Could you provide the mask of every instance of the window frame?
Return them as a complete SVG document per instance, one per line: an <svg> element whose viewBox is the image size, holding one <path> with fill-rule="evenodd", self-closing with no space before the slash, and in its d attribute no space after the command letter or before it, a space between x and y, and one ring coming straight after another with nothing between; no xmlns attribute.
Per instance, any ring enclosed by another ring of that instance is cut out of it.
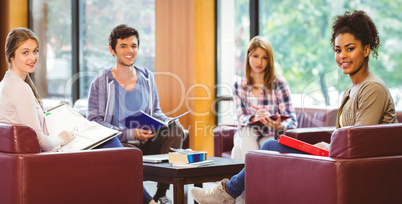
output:
<svg viewBox="0 0 402 204"><path fill-rule="evenodd" d="M250 22L250 40L254 37L258 35L259 35L259 0L249 0ZM215 65L216 69L215 74L215 81L218 82L220 77L219 72L220 74L220 69L219 65L220 60L218 56L220 52L220 48L218 44L219 35L220 29L220 20L219 15L220 7L219 0L215 0L215 16L217 16L215 19L215 44L216 48L215 49L217 54L215 56L215 60L216 64ZM215 118L216 124L217 126L219 121L219 102L224 101L233 101L233 97L232 96L220 95L220 94L217 89L215 92L216 93L215 98L215 110L217 114L215 114Z"/></svg>
<svg viewBox="0 0 402 204"><path fill-rule="evenodd" d="M82 43L80 40L83 36L82 22L83 20L82 16L83 16L83 0L71 0L72 11L71 15L72 21L72 31L71 35L72 39L72 68L71 66L72 71L72 75L74 79L79 79L79 72L81 67L83 67L83 60L82 58L83 54L83 50ZM71 95L72 105L80 98L80 84L79 80L75 80L72 85ZM33 0L28 0L28 28L32 30L33 28ZM34 75L30 74L34 82L35 80Z"/></svg>

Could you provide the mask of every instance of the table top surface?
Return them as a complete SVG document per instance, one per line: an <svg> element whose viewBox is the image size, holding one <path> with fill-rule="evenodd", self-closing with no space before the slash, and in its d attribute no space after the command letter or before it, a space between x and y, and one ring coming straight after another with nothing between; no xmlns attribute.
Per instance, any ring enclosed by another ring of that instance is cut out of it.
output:
<svg viewBox="0 0 402 204"><path fill-rule="evenodd" d="M244 161L218 157L208 157L208 160L214 160L214 163L206 166L190 167L178 167L174 166L170 163L166 162L160 163L143 163L143 171L144 175L150 176L154 175L156 176L177 177L175 178L184 177L207 176L211 175L224 174L235 174L239 172L243 169L244 165Z"/></svg>

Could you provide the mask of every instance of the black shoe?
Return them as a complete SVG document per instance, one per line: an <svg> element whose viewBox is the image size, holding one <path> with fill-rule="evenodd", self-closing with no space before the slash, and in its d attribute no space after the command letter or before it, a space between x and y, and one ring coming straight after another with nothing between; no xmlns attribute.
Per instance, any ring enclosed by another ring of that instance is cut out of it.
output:
<svg viewBox="0 0 402 204"><path fill-rule="evenodd" d="M163 204L172 204L173 202L166 196L162 197L161 196L158 200L158 203Z"/></svg>

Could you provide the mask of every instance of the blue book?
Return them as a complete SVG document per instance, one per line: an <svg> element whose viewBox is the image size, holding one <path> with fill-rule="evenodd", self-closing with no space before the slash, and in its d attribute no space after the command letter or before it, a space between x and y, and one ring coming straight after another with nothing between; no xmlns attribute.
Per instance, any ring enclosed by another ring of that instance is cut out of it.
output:
<svg viewBox="0 0 402 204"><path fill-rule="evenodd" d="M118 122L122 123L121 124L125 125L125 127L132 129L138 128L139 129L143 129L150 130L154 132L163 127L168 126L183 116L189 113L191 111L188 111L174 118L170 119L166 121L162 121L142 111L140 111Z"/></svg>

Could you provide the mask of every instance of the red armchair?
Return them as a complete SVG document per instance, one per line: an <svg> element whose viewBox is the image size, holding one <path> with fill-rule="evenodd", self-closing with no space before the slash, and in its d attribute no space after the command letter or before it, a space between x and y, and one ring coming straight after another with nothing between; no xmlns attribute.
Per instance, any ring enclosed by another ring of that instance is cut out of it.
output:
<svg viewBox="0 0 402 204"><path fill-rule="evenodd" d="M71 153L41 153L36 135L33 129L24 125L15 125L0 123L0 203L15 204L19 204L42 203L40 204L55 203L142 203L142 154L140 150L129 148L120 148L93 150L83 151Z"/></svg>
<svg viewBox="0 0 402 204"><path fill-rule="evenodd" d="M265 202L281 204L304 203L348 204L363 203L402 203L401 185L402 181L402 124L395 124L347 127L336 130L331 137L330 156L326 157L298 154L281 153L270 151L252 151L246 155L246 186L245 197L246 203L260 203Z"/></svg>

